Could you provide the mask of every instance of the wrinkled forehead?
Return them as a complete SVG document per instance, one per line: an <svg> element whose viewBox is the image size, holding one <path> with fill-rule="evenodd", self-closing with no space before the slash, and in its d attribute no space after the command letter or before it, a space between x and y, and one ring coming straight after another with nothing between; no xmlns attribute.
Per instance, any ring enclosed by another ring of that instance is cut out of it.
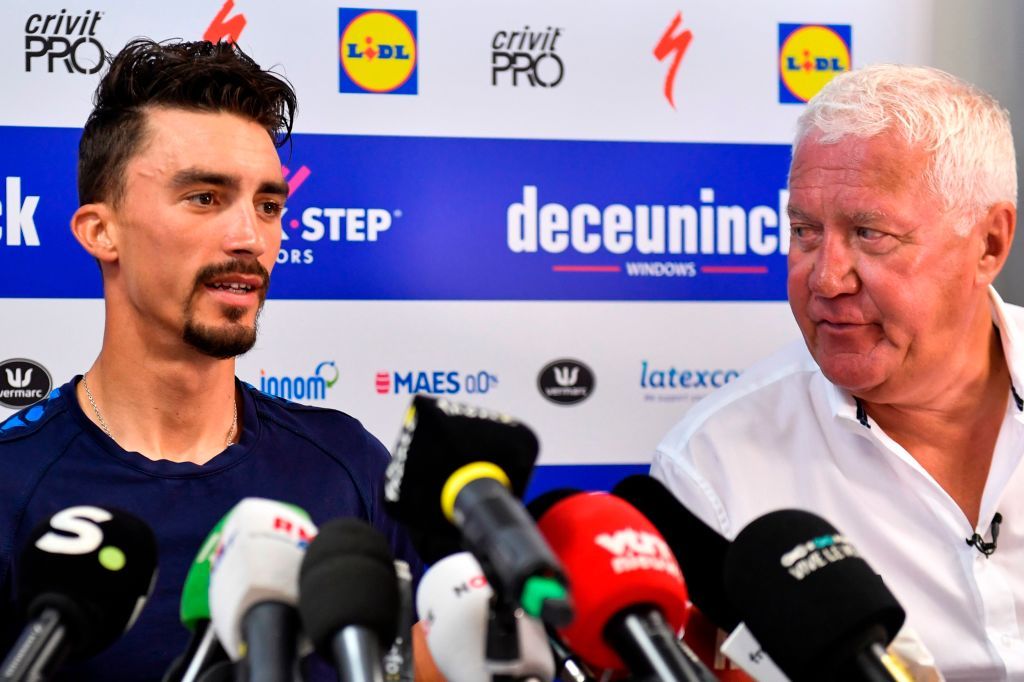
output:
<svg viewBox="0 0 1024 682"><path fill-rule="evenodd" d="M915 192L927 190L926 179L934 159L932 154L920 147L908 144L902 136L891 131L867 137L862 137L848 134L836 139L823 136L819 130L812 129L796 146L790 167L788 182L791 189L803 182L812 174L817 181L828 180L838 182L843 178L856 177L860 184L873 186L893 192L911 191Z"/></svg>

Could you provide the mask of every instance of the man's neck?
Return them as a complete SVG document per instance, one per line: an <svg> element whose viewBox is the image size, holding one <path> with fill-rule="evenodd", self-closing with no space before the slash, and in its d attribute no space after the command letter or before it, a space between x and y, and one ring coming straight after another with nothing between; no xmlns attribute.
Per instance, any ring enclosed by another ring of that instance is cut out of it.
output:
<svg viewBox="0 0 1024 682"><path fill-rule="evenodd" d="M866 411L890 437L905 448L956 502L972 525L976 525L996 442L1005 416L1011 383L1008 366L998 332L989 322L971 339L965 339L961 357L984 357L985 361L950 366L944 376L943 385L935 389L930 400L910 404L865 402Z"/></svg>
<svg viewBox="0 0 1024 682"><path fill-rule="evenodd" d="M187 347L180 347L171 352L164 348L121 342L107 331L101 353L86 376L93 401L89 400L85 382L80 382L77 390L79 403L87 417L102 428L109 429L109 434L125 451L136 451L149 458L203 464L224 450L234 421L235 408L234 359L219 360L205 356ZM232 433L234 441L241 429L241 414Z"/></svg>

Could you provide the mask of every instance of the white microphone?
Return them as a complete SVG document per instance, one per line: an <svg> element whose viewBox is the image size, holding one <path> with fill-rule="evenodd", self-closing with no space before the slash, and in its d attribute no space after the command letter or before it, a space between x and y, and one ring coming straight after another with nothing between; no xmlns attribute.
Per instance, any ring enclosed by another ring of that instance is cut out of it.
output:
<svg viewBox="0 0 1024 682"><path fill-rule="evenodd" d="M438 668L450 682L479 682L499 675L522 679L535 678L546 681L555 678L555 664L542 621L518 612L514 614L517 638L518 655L510 660L496 660L488 657L487 644L493 590L488 583L478 562L468 551L448 556L434 564L422 578L417 593L417 608L422 620L428 648Z"/></svg>
<svg viewBox="0 0 1024 682"><path fill-rule="evenodd" d="M250 680L290 679L296 658L312 649L308 643L299 644L299 620L297 610L299 569L308 543L316 534L317 528L303 511L291 505L260 498L245 498L231 512L211 562L209 597L211 622L218 638L232 661L243 661Z"/></svg>

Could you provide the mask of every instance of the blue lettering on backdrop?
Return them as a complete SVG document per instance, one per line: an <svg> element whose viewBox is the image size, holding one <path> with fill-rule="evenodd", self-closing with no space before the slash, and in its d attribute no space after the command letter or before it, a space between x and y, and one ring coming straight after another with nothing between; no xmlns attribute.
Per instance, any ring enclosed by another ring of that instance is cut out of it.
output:
<svg viewBox="0 0 1024 682"><path fill-rule="evenodd" d="M270 297L291 299L492 300L785 300L786 255L789 243L785 182L790 153L785 145L772 145L297 135L286 166L304 169L284 216L282 248L272 280ZM98 298L103 294L96 266L72 237L67 221L76 208L75 171L79 129L0 127L0 180L15 178L22 197L38 197L32 217L39 246L0 240L0 297ZM447 377L428 377L432 390L458 390ZM412 376L403 378L414 386L424 378ZM0 213L0 231L11 213Z"/></svg>

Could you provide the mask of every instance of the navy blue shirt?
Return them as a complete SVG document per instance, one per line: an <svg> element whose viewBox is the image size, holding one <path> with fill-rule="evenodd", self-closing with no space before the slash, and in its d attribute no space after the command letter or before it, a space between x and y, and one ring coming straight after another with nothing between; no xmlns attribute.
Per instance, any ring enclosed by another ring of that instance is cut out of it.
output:
<svg viewBox="0 0 1024 682"><path fill-rule="evenodd" d="M339 516L365 518L388 537L395 555L408 561L417 579L423 568L404 530L388 517L382 506L382 478L390 457L385 447L353 418L341 412L296 404L264 394L240 381L242 428L238 442L203 465L150 459L136 452L126 452L84 415L74 394L79 377L52 392L46 401L14 415L0 425L0 615L4 619L3 658L23 624L11 617L18 555L34 525L57 511L75 505L109 506L133 513L152 527L159 545L159 573L153 594L132 629L111 648L85 664L67 669L66 679L124 681L158 680L187 643L188 632L179 622L180 593L188 569L210 529L240 498L256 496L292 503L306 510L317 525Z"/></svg>

